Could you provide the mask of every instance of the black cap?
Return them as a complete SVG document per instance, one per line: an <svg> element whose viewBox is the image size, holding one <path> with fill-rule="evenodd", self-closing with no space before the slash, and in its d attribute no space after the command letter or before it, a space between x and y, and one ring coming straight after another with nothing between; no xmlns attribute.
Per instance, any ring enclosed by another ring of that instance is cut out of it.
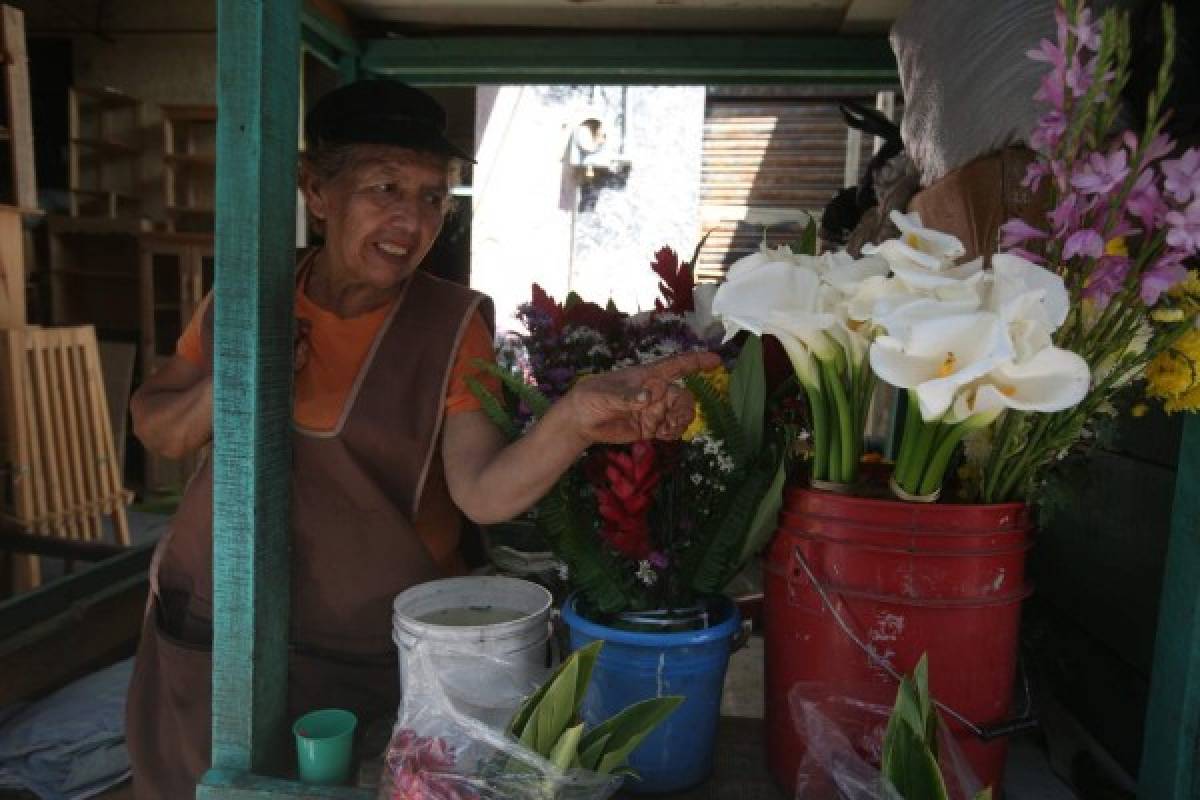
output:
<svg viewBox="0 0 1200 800"><path fill-rule="evenodd" d="M358 80L333 90L321 97L305 117L305 135L308 146L315 147L327 144L356 143L394 145L475 161L446 137L446 113L439 103L427 93L398 81L383 79Z"/></svg>

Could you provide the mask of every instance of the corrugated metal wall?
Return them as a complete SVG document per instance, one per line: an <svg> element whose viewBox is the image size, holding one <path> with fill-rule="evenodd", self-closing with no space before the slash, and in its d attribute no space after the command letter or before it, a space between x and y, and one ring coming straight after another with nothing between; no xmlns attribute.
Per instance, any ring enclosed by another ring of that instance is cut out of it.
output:
<svg viewBox="0 0 1200 800"><path fill-rule="evenodd" d="M819 213L837 190L843 187L848 130L838 110L838 103L848 98L873 108L875 95L818 96L791 94L783 88L710 87L706 108L701 205L703 230L711 232L699 259L698 278L708 280L718 279L732 262L758 248L765 233L769 246L793 242L804 229L805 212ZM860 163L864 168L871 156L874 138L863 136Z"/></svg>

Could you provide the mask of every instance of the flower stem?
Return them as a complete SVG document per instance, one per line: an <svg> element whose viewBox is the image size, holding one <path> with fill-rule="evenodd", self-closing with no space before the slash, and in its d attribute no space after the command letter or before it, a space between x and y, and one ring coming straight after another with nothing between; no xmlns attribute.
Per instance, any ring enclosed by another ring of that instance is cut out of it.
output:
<svg viewBox="0 0 1200 800"><path fill-rule="evenodd" d="M901 435L900 451L896 458L894 473L895 480L900 483L903 469L913 458L912 452L919 434L918 429L922 422L919 411L918 403L915 395L910 392L905 395L905 420Z"/></svg>
<svg viewBox="0 0 1200 800"><path fill-rule="evenodd" d="M812 443L813 459L812 478L819 480L827 480L829 436L828 421L826 412L825 399L818 383L814 385L806 386L806 391L812 423Z"/></svg>
<svg viewBox="0 0 1200 800"><path fill-rule="evenodd" d="M941 434L920 482L918 495L929 495L939 489L943 482L948 464L960 442L969 429L968 423L964 421L954 425L936 424L937 428L942 429Z"/></svg>
<svg viewBox="0 0 1200 800"><path fill-rule="evenodd" d="M846 483L853 482L857 449L854 445L854 437L852 413L845 389L835 363L831 361L821 361L822 376L828 388L837 423L837 435L832 437L836 450L831 447L830 462L831 480Z"/></svg>
<svg viewBox="0 0 1200 800"><path fill-rule="evenodd" d="M900 488L911 494L919 494L920 483L931 454L940 426L938 421L929 422L921 420L916 430L917 438L913 445L907 461L898 462L895 479ZM907 429L905 435L906 439L908 435Z"/></svg>

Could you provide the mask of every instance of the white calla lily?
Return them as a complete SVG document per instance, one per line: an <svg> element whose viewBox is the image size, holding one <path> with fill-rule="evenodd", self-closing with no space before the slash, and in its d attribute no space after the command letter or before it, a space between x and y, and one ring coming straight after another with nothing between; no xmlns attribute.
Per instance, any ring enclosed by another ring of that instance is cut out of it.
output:
<svg viewBox="0 0 1200 800"><path fill-rule="evenodd" d="M805 313L815 311L820 287L819 275L811 269L795 265L792 261L763 261L755 254L737 262L742 267L735 273L731 267L729 278L716 292L712 305L712 313L724 323L727 340L743 329L759 335L764 333L766 322L773 311L782 310ZM741 263L749 259L757 259L749 267Z"/></svg>
<svg viewBox="0 0 1200 800"><path fill-rule="evenodd" d="M1051 346L1047 347L1023 362L1007 361L969 385L957 397L949 417L950 421L961 421L981 415L994 416L1007 409L1036 412L1055 412L1074 407L1086 397L1090 384L1090 374L1086 361L1074 352Z"/></svg>
<svg viewBox="0 0 1200 800"><path fill-rule="evenodd" d="M993 280L986 307L999 314L1011 325L1022 326L1032 331L1028 336L1038 340L1049 338L1066 320L1069 310L1070 298L1062 278L1049 270L1012 254L1000 253L992 257ZM1039 348L1028 353L1027 357L1041 350Z"/></svg>
<svg viewBox="0 0 1200 800"><path fill-rule="evenodd" d="M884 258L872 256L856 259L844 251L828 253L818 257L821 263L820 273L825 282L836 289L844 296L851 296L857 293L864 282L870 279L886 277L891 269L888 263Z"/></svg>
<svg viewBox="0 0 1200 800"><path fill-rule="evenodd" d="M878 255L887 260L894 270L898 266L915 266L927 271L941 271L966 253L960 240L950 234L924 227L917 211L906 214L894 209L888 216L900 232L900 238L888 240L878 245L863 245L862 252L867 255Z"/></svg>
<svg viewBox="0 0 1200 800"><path fill-rule="evenodd" d="M693 311L685 313L685 320L689 327L698 338L705 340L716 338L722 331L721 322L714 316L712 306L719 284L710 282L696 283L693 288Z"/></svg>
<svg viewBox="0 0 1200 800"><path fill-rule="evenodd" d="M903 338L890 335L878 336L870 347L870 365L879 378L897 387L912 390L918 398L922 418L927 421L941 418L951 406L960 388L979 378L1013 357L1013 348L1003 321L993 312L980 312L937 317L913 322Z"/></svg>

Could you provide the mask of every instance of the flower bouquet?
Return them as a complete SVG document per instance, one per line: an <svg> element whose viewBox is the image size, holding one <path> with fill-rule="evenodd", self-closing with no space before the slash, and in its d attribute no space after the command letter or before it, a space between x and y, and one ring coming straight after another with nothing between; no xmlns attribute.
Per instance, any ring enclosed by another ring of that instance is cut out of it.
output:
<svg viewBox="0 0 1200 800"><path fill-rule="evenodd" d="M1049 199L1043 227L1015 218L1001 227L1000 252L961 264L964 249L958 239L925 225L917 214L891 213L900 237L864 248L862 259L843 254L798 255L785 248L755 254L733 265L712 306L730 335L745 330L778 337L790 356L811 413L811 479L817 488L849 488L857 476L866 410L877 378L904 391L901 436L890 487L903 500L936 501L948 474L961 477L960 499L988 503L1034 500L1055 464L1074 449L1093 443L1096 430L1117 413L1118 393L1146 378L1148 395L1164 400L1168 412L1200 406L1200 385L1195 367L1200 338L1195 332L1200 282L1184 263L1200 249L1200 150L1169 158L1177 147L1162 131L1173 49L1173 17L1169 5L1163 8L1166 46L1157 85L1149 99L1144 130L1111 135L1130 64L1128 23L1113 11L1097 22L1072 0L1058 7L1058 42L1043 41L1030 57L1052 65L1036 97L1050 106L1031 139L1036 155L1024 184ZM947 469L961 459L957 474Z"/></svg>
<svg viewBox="0 0 1200 800"><path fill-rule="evenodd" d="M681 624L679 610L698 608L700 598L718 594L765 542L774 526L784 483L784 432L767 419L761 344L756 336L721 348L727 365L684 379L697 401L697 416L680 442L640 441L627 446L592 447L536 507L533 516L551 548L567 565L571 587L579 591L589 611L601 615L653 611L664 612L657 623L642 615L630 624ZM653 262L662 295L654 310L633 315L585 301L572 294L560 305L535 284L532 299L517 312L528 331L501 352L502 367L491 367L501 379L506 397L492 396L476 382L471 386L491 419L512 438L533 423L576 382L608 370L652 361L681 352L713 348L720 333L709 308L715 285L694 285L691 265L664 247Z"/></svg>

